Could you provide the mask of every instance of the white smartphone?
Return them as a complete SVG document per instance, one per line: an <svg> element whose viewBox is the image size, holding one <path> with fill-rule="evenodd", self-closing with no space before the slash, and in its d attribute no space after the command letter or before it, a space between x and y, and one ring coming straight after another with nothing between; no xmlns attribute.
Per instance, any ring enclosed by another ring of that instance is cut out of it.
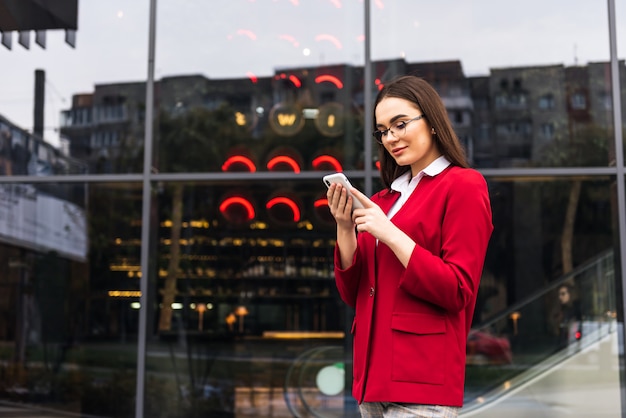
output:
<svg viewBox="0 0 626 418"><path fill-rule="evenodd" d="M350 191L353 186L351 184L347 178L343 173L337 172L339 173L330 174L323 177L323 181L327 187L334 183L340 184L346 188L348 192L348 195L353 197L352 200L353 209L364 208L360 201L353 196Z"/></svg>

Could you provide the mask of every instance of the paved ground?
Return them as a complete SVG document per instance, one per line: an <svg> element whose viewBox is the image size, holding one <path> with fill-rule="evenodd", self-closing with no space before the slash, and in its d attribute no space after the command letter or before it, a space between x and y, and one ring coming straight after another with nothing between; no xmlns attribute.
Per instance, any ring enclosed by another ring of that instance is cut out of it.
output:
<svg viewBox="0 0 626 418"><path fill-rule="evenodd" d="M36 409L19 406L18 405L14 406L5 404L0 404L0 417L5 418L65 418L78 417L78 415L61 415L52 411L41 409Z"/></svg>

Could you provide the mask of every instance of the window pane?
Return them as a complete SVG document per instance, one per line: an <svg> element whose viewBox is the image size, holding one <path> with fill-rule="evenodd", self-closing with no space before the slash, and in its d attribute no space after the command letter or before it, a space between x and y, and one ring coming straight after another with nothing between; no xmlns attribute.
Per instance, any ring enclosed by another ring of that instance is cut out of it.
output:
<svg viewBox="0 0 626 418"><path fill-rule="evenodd" d="M214 4L201 2L181 4L175 1L160 2L159 41L156 55L158 72L158 137L156 166L160 172L237 171L311 171L322 156L330 156L342 169L353 169L362 165L363 129L362 123L363 33L362 5L357 2L262 2L234 1L220 6L217 13ZM289 157L295 164L276 162L275 157ZM232 158L246 163L231 164Z"/></svg>
<svg viewBox="0 0 626 418"><path fill-rule="evenodd" d="M611 351L612 344L617 344L615 315L618 308L615 290L616 255L614 245L617 232L613 227L616 216L614 178L558 179L512 179L488 179L493 209L495 227L483 272L472 328L468 342L466 409L476 408L494 396L500 396L517 387L519 376L541 364L551 369L546 378L538 378L531 388L512 395L512 402L518 402L521 398L542 404L545 390L555 396L562 396L570 391L598 391L603 394L602 408L619 412L619 369L607 365L618 365L618 351ZM586 406L572 399L560 403L564 409L593 415L599 404ZM505 402L485 411L485 416L496 416L511 407L511 403ZM581 365L592 366L587 378L571 378L571 373L581 372ZM565 285L571 297L566 300L559 295ZM600 355L572 355L583 349Z"/></svg>
<svg viewBox="0 0 626 418"><path fill-rule="evenodd" d="M482 2L479 13L473 4L457 2L424 3L407 1L381 2L372 4L372 50L376 82L384 82L400 74L414 74L425 78L433 84L443 98L459 137L464 144L473 165L480 168L519 167L607 166L613 163L614 148L611 112L607 100L611 90L608 39L607 5L590 4L580 1L569 3L567 10L560 4L538 2L512 4L494 1ZM458 118L451 117L460 112L466 113L468 123L458 123ZM444 23L433 16L446 16ZM619 72L625 73L623 61Z"/></svg>
<svg viewBox="0 0 626 418"><path fill-rule="evenodd" d="M1 398L81 414L104 416L129 416L134 410L137 330L138 326L140 224L137 217L141 210L140 189L135 185L35 184L1 184L0 191L2 204L0 212L0 265L4 273L0 276L1 294L0 339L2 343L0 354L4 373Z"/></svg>
<svg viewBox="0 0 626 418"><path fill-rule="evenodd" d="M306 379L312 402L319 392L315 387L315 378L320 362L329 366L343 361L343 344L351 318L336 291L333 270L334 232L336 228L325 199L326 188L319 178L314 181L237 182L203 183L163 183L156 201L158 216L153 257L156 261L152 306L160 307L148 315L156 320L150 346L148 394L161 393L167 387L170 400L178 397L173 377L188 389L190 398L179 407L215 412L233 411L258 416L271 416L270 408L287 412L291 406L286 404L282 388L286 385L295 394ZM319 412L342 411L344 399L333 394L328 405L311 404ZM308 370L298 362L301 355L309 356L316 368ZM291 379L293 367L302 367L298 374ZM156 358L158 352L171 354Z"/></svg>

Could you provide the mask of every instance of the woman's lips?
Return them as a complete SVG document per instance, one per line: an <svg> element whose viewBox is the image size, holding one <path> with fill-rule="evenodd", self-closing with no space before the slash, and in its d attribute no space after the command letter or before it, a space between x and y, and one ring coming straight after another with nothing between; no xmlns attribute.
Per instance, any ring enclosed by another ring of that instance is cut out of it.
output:
<svg viewBox="0 0 626 418"><path fill-rule="evenodd" d="M395 155L401 154L406 148L407 147L397 147L392 149L392 153Z"/></svg>

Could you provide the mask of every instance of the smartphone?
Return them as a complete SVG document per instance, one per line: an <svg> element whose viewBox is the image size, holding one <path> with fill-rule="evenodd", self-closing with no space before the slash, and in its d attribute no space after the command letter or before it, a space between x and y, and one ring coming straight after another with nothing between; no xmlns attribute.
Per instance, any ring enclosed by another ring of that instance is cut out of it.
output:
<svg viewBox="0 0 626 418"><path fill-rule="evenodd" d="M336 183L340 184L346 188L348 192L348 196L352 196L350 191L353 186L351 184L347 178L343 173L333 173L335 174L330 174L323 177L323 181L329 188L331 184ZM360 201L353 196L352 201L353 209L364 208Z"/></svg>

